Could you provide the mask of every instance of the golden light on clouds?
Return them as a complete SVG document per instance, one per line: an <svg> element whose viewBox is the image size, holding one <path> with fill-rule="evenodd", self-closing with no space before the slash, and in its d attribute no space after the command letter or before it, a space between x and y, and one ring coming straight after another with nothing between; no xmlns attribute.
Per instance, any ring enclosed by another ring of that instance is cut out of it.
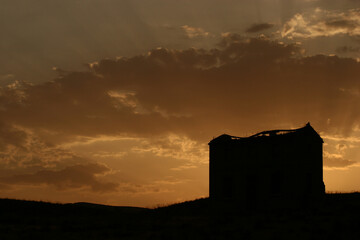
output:
<svg viewBox="0 0 360 240"><path fill-rule="evenodd" d="M191 38L201 37L205 37L209 36L209 32L206 32L204 29L200 28L193 27L186 25L185 25L181 27L185 32L188 37Z"/></svg>
<svg viewBox="0 0 360 240"><path fill-rule="evenodd" d="M360 9L351 9L347 11L338 11L334 10L330 11L319 8L313 10L304 14L296 14L293 18L286 22L281 33L282 37L295 38L306 38L325 37L343 34L351 36L356 36L360 35Z"/></svg>

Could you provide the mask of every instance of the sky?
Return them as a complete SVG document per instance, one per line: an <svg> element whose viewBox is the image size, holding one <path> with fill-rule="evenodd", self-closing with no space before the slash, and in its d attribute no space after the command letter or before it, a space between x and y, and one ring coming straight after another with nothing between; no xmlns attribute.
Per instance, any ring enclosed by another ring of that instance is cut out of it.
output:
<svg viewBox="0 0 360 240"><path fill-rule="evenodd" d="M208 142L213 138L224 133L237 136L249 136L262 130L301 128L309 121L324 140L324 180L327 192L360 192L360 0L182 0L52 0L1 0L0 17L1 40L0 47L0 197L59 202L89 202L105 204L151 207L209 196Z"/></svg>

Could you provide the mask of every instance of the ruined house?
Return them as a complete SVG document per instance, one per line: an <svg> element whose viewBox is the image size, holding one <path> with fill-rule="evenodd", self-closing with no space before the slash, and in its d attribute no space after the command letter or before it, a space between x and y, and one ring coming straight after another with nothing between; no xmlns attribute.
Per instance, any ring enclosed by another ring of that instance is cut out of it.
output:
<svg viewBox="0 0 360 240"><path fill-rule="evenodd" d="M279 204L283 206L290 205L299 204L305 201L311 201L320 198L325 192L325 187L323 181L323 140L308 122L307 126L297 129L264 131L248 137L237 137L224 134L216 138L209 142L210 152L210 199L219 201L224 200L232 200L244 206L261 206L265 207L272 204Z"/></svg>

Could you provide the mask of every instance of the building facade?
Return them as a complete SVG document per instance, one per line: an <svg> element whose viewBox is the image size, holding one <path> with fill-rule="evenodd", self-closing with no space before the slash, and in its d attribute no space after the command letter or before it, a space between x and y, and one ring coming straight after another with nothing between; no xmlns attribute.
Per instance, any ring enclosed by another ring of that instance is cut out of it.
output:
<svg viewBox="0 0 360 240"><path fill-rule="evenodd" d="M292 206L311 201L321 198L325 192L325 188L323 180L323 140L308 122L305 127L289 130L274 130L261 132L249 137L236 137L224 134L216 138L209 142L210 152L210 199L214 200L223 201L231 200L236 202L245 207L258 206L266 207L278 204L284 206L288 205Z"/></svg>

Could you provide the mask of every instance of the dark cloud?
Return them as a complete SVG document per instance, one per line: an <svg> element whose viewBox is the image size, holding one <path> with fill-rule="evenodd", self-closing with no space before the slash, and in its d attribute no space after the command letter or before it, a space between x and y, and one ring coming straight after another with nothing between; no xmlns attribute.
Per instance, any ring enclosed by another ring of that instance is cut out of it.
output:
<svg viewBox="0 0 360 240"><path fill-rule="evenodd" d="M272 28L273 26L274 28L274 24L266 23L261 23L257 24L254 24L248 28L246 29L246 33L255 33L267 30Z"/></svg>
<svg viewBox="0 0 360 240"><path fill-rule="evenodd" d="M319 131L336 131L344 134L350 131L353 125L359 123L359 98L343 89L355 90L359 88L358 77L360 73L359 63L355 60L321 55L306 57L302 56L300 47L295 44L285 44L264 38L245 39L238 35L227 34L216 48L208 50L198 49L174 50L161 48L152 50L147 54L128 58L101 60L98 64L92 65L88 72L69 72L50 82L24 87L21 101L15 101L15 89L3 89L2 122L28 127L46 138L46 133L70 136L127 135L148 137L170 133L184 134L198 140L205 141L225 131L240 133L278 127L301 126L310 120Z"/></svg>
<svg viewBox="0 0 360 240"><path fill-rule="evenodd" d="M349 20L339 19L341 20L330 20L325 22L325 25L332 28L345 28L350 30L354 29L358 26L357 22L356 22Z"/></svg>
<svg viewBox="0 0 360 240"><path fill-rule="evenodd" d="M341 53L356 53L360 52L360 47L344 46L338 48L337 47L336 52Z"/></svg>
<svg viewBox="0 0 360 240"><path fill-rule="evenodd" d="M103 192L116 191L118 184L111 182L103 182L98 179L97 175L106 173L110 171L110 169L103 165L94 163L90 163L85 165L77 165L69 166L61 170L42 170L32 174L24 174L14 175L7 177L1 177L0 181L2 185L23 185L21 184L30 185L40 185L44 184L54 186L59 190L64 190L81 188L86 187L95 192Z"/></svg>

